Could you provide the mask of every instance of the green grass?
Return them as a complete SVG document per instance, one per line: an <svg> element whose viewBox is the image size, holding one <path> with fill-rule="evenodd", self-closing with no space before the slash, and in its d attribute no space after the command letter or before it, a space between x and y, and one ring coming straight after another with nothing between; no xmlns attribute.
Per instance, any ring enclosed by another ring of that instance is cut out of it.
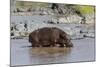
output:
<svg viewBox="0 0 100 67"><path fill-rule="evenodd" d="M89 14L94 13L94 9L96 9L92 6L79 6L79 11L84 14Z"/></svg>

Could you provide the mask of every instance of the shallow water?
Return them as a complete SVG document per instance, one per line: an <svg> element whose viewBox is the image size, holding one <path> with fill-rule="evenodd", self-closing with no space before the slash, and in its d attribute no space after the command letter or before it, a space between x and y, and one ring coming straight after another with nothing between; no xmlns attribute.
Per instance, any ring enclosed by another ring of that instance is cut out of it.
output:
<svg viewBox="0 0 100 67"><path fill-rule="evenodd" d="M27 39L14 39L16 40L11 39L11 66L22 65L29 65L44 64L59 63L75 62L84 61L94 61L95 59L95 42L93 38L84 38L86 39L76 40L72 40L72 41L74 45L74 47L72 48L59 48L55 47L45 48L47 47L43 48L37 48L27 47L31 45L28 41Z"/></svg>

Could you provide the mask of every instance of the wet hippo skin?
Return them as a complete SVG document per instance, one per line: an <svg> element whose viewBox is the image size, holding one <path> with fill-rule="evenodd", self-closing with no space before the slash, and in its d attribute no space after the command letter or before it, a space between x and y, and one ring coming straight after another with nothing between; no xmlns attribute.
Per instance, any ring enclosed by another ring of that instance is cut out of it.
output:
<svg viewBox="0 0 100 67"><path fill-rule="evenodd" d="M45 28L41 28L34 31L29 34L29 41L32 45L32 47L73 47L73 45L70 39L69 35L60 29L55 27L43 27Z"/></svg>

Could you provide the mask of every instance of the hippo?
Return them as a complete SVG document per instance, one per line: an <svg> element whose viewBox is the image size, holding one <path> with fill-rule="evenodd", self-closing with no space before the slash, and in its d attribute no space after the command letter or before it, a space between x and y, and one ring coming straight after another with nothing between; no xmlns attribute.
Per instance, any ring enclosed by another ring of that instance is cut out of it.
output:
<svg viewBox="0 0 100 67"><path fill-rule="evenodd" d="M73 47L73 45L71 41L71 39L68 34L63 31L60 29L56 27L43 27L45 28L41 28L34 31L29 34L29 41L32 45L32 47Z"/></svg>

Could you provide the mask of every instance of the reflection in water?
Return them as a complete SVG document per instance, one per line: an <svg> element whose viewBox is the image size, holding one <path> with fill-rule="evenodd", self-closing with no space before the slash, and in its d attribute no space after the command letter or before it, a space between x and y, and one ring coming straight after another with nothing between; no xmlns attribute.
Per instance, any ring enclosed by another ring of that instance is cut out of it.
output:
<svg viewBox="0 0 100 67"><path fill-rule="evenodd" d="M58 63L63 63L72 62L87 61L93 61L95 58L95 47L94 49L95 45L95 40L92 38L84 38L86 39L76 40L72 40L72 42L74 45L74 47L72 48L60 48L54 47L46 48L48 47L41 48L37 48L27 47L25 46L29 46L32 44L30 43L29 43L27 39L14 39L16 40L12 39L11 42L11 66L22 65L28 65L43 64Z"/></svg>
<svg viewBox="0 0 100 67"><path fill-rule="evenodd" d="M35 55L33 54L38 55L46 55L44 56L48 55L51 56L57 54L62 55L63 54L70 53L71 49L72 48L68 48L64 47L66 48L53 47L42 47L40 48L31 48L30 50L32 55Z"/></svg>
<svg viewBox="0 0 100 67"><path fill-rule="evenodd" d="M40 48L31 48L30 51L30 58L32 63L33 61L33 64L39 64L52 63L63 63L66 59L67 61L67 55L68 57L71 51L71 48L68 48L64 47L66 48L52 47L42 47Z"/></svg>

